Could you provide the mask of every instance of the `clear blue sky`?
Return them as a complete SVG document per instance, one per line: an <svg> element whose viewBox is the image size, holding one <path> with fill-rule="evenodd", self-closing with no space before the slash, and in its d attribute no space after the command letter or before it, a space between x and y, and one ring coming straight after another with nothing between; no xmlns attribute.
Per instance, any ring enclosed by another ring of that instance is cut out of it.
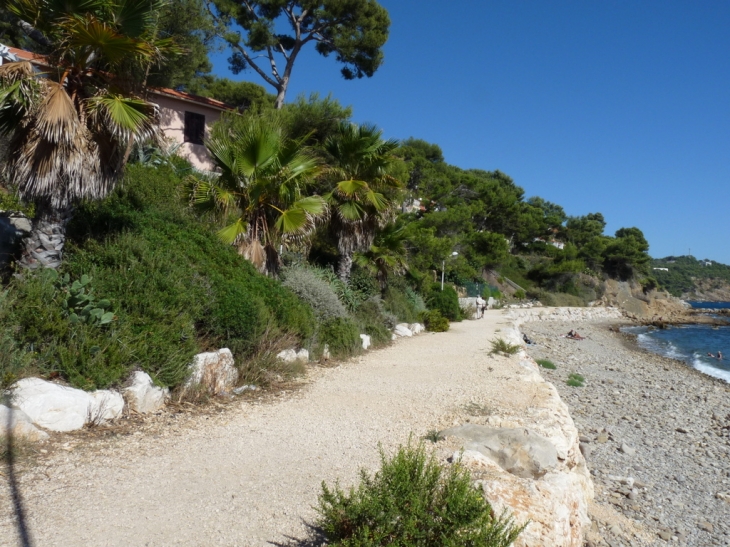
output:
<svg viewBox="0 0 730 547"><path fill-rule="evenodd" d="M617 1L562 0L558 2L507 0L464 0L457 2L426 0L380 0L392 18L390 38L385 47L385 63L371 79L343 81L336 60L321 58L313 48L303 51L293 73L287 100L293 100L299 93L332 93L343 105L352 105L356 122L370 121L382 127L389 138L417 137L440 145L448 162L464 168L499 169L512 177L530 196L537 195L562 205L570 216L600 211L608 219L607 234L621 227L637 226L646 234L653 257L688 253L730 264L730 73L730 2L719 0L698 2L665 0ZM233 76L229 75L225 52L213 56L217 74L265 83L252 70Z"/></svg>

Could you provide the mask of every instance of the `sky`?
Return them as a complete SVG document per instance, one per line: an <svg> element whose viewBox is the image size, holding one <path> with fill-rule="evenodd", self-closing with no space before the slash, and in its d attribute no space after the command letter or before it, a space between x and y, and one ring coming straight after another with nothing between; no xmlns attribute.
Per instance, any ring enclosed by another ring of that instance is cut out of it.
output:
<svg viewBox="0 0 730 547"><path fill-rule="evenodd" d="M730 264L730 31L730 2L723 0L686 1L664 0L621 1L463 0L450 2L430 0L379 0L391 16L390 37L384 48L385 62L372 78L345 82L336 59L319 57L312 46L301 53L293 71L287 101L303 93L331 94L343 104L353 106L353 120L378 124L388 138L418 138L440 145L447 162L461 167L503 171L524 189L527 197L537 195L563 206L571 217L600 211L607 220L606 234L612 235L618 228L636 226L646 234L652 257L689 254ZM266 85L253 70L234 76L227 69L228 51L213 55L215 73Z"/></svg>

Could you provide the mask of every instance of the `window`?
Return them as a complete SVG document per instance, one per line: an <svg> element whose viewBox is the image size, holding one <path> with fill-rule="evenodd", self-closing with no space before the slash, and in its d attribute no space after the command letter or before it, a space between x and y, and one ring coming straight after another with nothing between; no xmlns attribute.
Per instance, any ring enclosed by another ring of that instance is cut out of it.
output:
<svg viewBox="0 0 730 547"><path fill-rule="evenodd" d="M205 128L205 116L194 112L185 111L184 126L184 142L189 142L195 144L204 144Z"/></svg>

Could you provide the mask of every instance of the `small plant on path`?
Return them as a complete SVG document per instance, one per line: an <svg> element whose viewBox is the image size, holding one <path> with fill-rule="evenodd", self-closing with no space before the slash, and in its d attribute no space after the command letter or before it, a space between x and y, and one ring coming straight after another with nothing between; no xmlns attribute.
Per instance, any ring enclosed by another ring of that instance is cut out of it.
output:
<svg viewBox="0 0 730 547"><path fill-rule="evenodd" d="M536 363L543 368L554 370L557 368L555 364L551 361L547 359L540 359L536 361Z"/></svg>
<svg viewBox="0 0 730 547"><path fill-rule="evenodd" d="M433 443L436 443L444 439L444 438L438 430L430 430L423 438Z"/></svg>
<svg viewBox="0 0 730 547"><path fill-rule="evenodd" d="M511 517L503 515L497 518L480 490L473 486L468 471L458 464L446 467L427 454L422 443L414 447L410 441L406 447L400 447L392 458L387 458L381 448L381 470L371 476L367 471L361 470L361 482L357 488L353 487L346 493L337 484L332 490L323 483L318 510L320 517L317 523L331 547L393 547L408 546L431 547L455 546L478 547L509 547L524 528L515 525Z"/></svg>
<svg viewBox="0 0 730 547"><path fill-rule="evenodd" d="M567 385L573 387L584 387L585 378L581 374L573 373L568 376Z"/></svg>
<svg viewBox="0 0 730 547"><path fill-rule="evenodd" d="M508 342L501 338L496 339L491 341L491 348L490 355L497 354L501 354L506 356L515 354L521 349L521 345L515 345Z"/></svg>

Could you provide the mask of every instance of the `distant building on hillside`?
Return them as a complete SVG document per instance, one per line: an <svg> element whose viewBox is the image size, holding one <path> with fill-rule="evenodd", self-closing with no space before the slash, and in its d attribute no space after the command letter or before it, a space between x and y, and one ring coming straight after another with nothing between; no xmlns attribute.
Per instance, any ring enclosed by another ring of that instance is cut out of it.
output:
<svg viewBox="0 0 730 547"><path fill-rule="evenodd" d="M159 113L159 126L165 137L174 143L180 144L179 154L189 160L196 169L207 171L213 170L214 164L204 144L205 139L209 137L212 124L219 119L223 112L235 110L223 102L182 92L167 88L148 88L148 101L156 105ZM10 62L29 61L35 66L44 69L50 68L44 57L31 52L0 44L0 65Z"/></svg>
<svg viewBox="0 0 730 547"><path fill-rule="evenodd" d="M663 271L667 271L668 273L669 269L668 268L660 267L654 267L653 270Z"/></svg>

